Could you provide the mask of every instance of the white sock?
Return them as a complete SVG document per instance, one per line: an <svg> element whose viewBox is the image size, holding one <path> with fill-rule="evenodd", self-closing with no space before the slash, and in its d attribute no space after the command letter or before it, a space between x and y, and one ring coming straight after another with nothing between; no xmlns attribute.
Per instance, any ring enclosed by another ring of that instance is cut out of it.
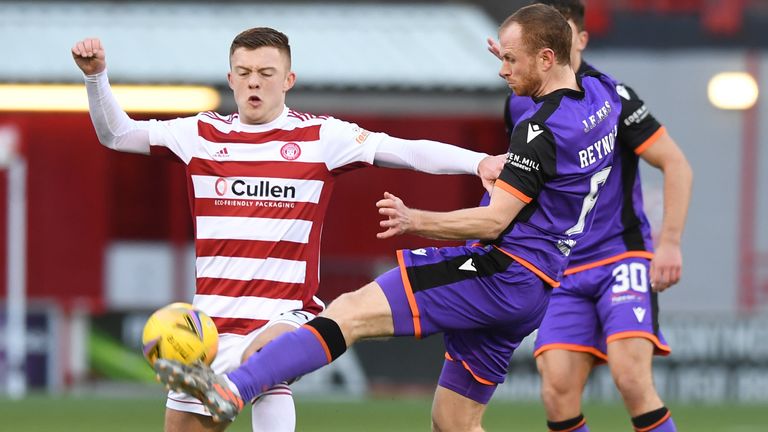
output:
<svg viewBox="0 0 768 432"><path fill-rule="evenodd" d="M293 401L291 389L286 384L278 384L262 394L253 401L252 408L252 432L294 432L296 424L295 409Z"/></svg>

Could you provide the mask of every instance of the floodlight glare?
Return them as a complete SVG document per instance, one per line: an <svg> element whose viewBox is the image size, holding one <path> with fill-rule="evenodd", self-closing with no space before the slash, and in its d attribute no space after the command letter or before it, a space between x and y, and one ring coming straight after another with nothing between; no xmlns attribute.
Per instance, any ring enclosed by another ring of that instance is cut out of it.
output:
<svg viewBox="0 0 768 432"><path fill-rule="evenodd" d="M708 85L708 97L711 103L717 108L731 110L742 110L751 108L756 103L759 91L757 83L750 73L742 72L722 72L711 78Z"/></svg>
<svg viewBox="0 0 768 432"><path fill-rule="evenodd" d="M211 87L201 86L137 85L114 85L112 90L121 107L127 112L156 113L194 113L216 109L220 103L219 91ZM67 112L88 111L88 101L84 85L22 84L1 84L0 89L0 111L42 111Z"/></svg>

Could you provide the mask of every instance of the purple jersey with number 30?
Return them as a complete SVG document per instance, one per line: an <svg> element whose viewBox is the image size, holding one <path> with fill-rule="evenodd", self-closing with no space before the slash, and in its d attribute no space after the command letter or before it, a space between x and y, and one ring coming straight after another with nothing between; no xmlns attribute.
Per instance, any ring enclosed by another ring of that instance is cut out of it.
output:
<svg viewBox="0 0 768 432"><path fill-rule="evenodd" d="M584 91L561 89L543 97L531 99L533 105L521 117L511 134L508 159L496 185L528 204L494 244L523 265L553 286L557 286L568 262L571 250L592 226L593 208L602 187L609 176L613 162L613 155L622 103L616 89L616 83L609 77L598 72L589 72L579 78L580 86Z"/></svg>

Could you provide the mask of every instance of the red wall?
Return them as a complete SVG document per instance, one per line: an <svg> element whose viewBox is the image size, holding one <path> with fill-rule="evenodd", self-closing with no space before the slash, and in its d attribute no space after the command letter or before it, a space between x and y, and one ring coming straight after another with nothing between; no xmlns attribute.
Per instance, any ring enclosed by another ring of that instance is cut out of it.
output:
<svg viewBox="0 0 768 432"><path fill-rule="evenodd" d="M172 161L110 151L99 145L87 114L46 114L0 114L0 124L14 124L19 128L28 162L28 292L34 298L54 298L65 303L84 300L97 311L102 307L103 266L105 245L112 240L169 240L177 242L192 238L183 165ZM392 259L395 248L430 245L436 242L407 236L385 241L376 240L379 217L374 204L385 190L397 194L410 206L433 210L444 210L475 205L482 191L479 181L471 176L433 176L401 170L366 168L342 175L336 184L323 234L322 297L328 300L367 281L377 259ZM402 138L425 138L444 141L491 153L499 153L507 150L501 118L437 117L398 117L380 118L356 116L338 116L373 131L383 131ZM5 175L0 175L0 262L5 262ZM0 270L0 294L5 295L5 265Z"/></svg>

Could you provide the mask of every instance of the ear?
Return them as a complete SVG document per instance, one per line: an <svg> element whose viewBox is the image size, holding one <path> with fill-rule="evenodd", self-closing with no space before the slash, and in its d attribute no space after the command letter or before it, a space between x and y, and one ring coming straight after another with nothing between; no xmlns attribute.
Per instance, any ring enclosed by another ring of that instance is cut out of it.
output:
<svg viewBox="0 0 768 432"><path fill-rule="evenodd" d="M286 92L290 90L295 84L296 80L296 76L294 72L290 71L286 77L286 78L283 85L283 91Z"/></svg>
<svg viewBox="0 0 768 432"><path fill-rule="evenodd" d="M227 79L230 89L234 90L234 87L232 77L232 73L231 71L227 73Z"/></svg>
<svg viewBox="0 0 768 432"><path fill-rule="evenodd" d="M581 51L583 51L587 46L589 39L589 35L587 31L580 31L577 36L578 41L580 46L576 47Z"/></svg>
<svg viewBox="0 0 768 432"><path fill-rule="evenodd" d="M556 62L556 58L555 54L553 50L549 48L544 48L540 50L540 51L537 57L538 62L539 61L542 68L545 71L549 70Z"/></svg>

